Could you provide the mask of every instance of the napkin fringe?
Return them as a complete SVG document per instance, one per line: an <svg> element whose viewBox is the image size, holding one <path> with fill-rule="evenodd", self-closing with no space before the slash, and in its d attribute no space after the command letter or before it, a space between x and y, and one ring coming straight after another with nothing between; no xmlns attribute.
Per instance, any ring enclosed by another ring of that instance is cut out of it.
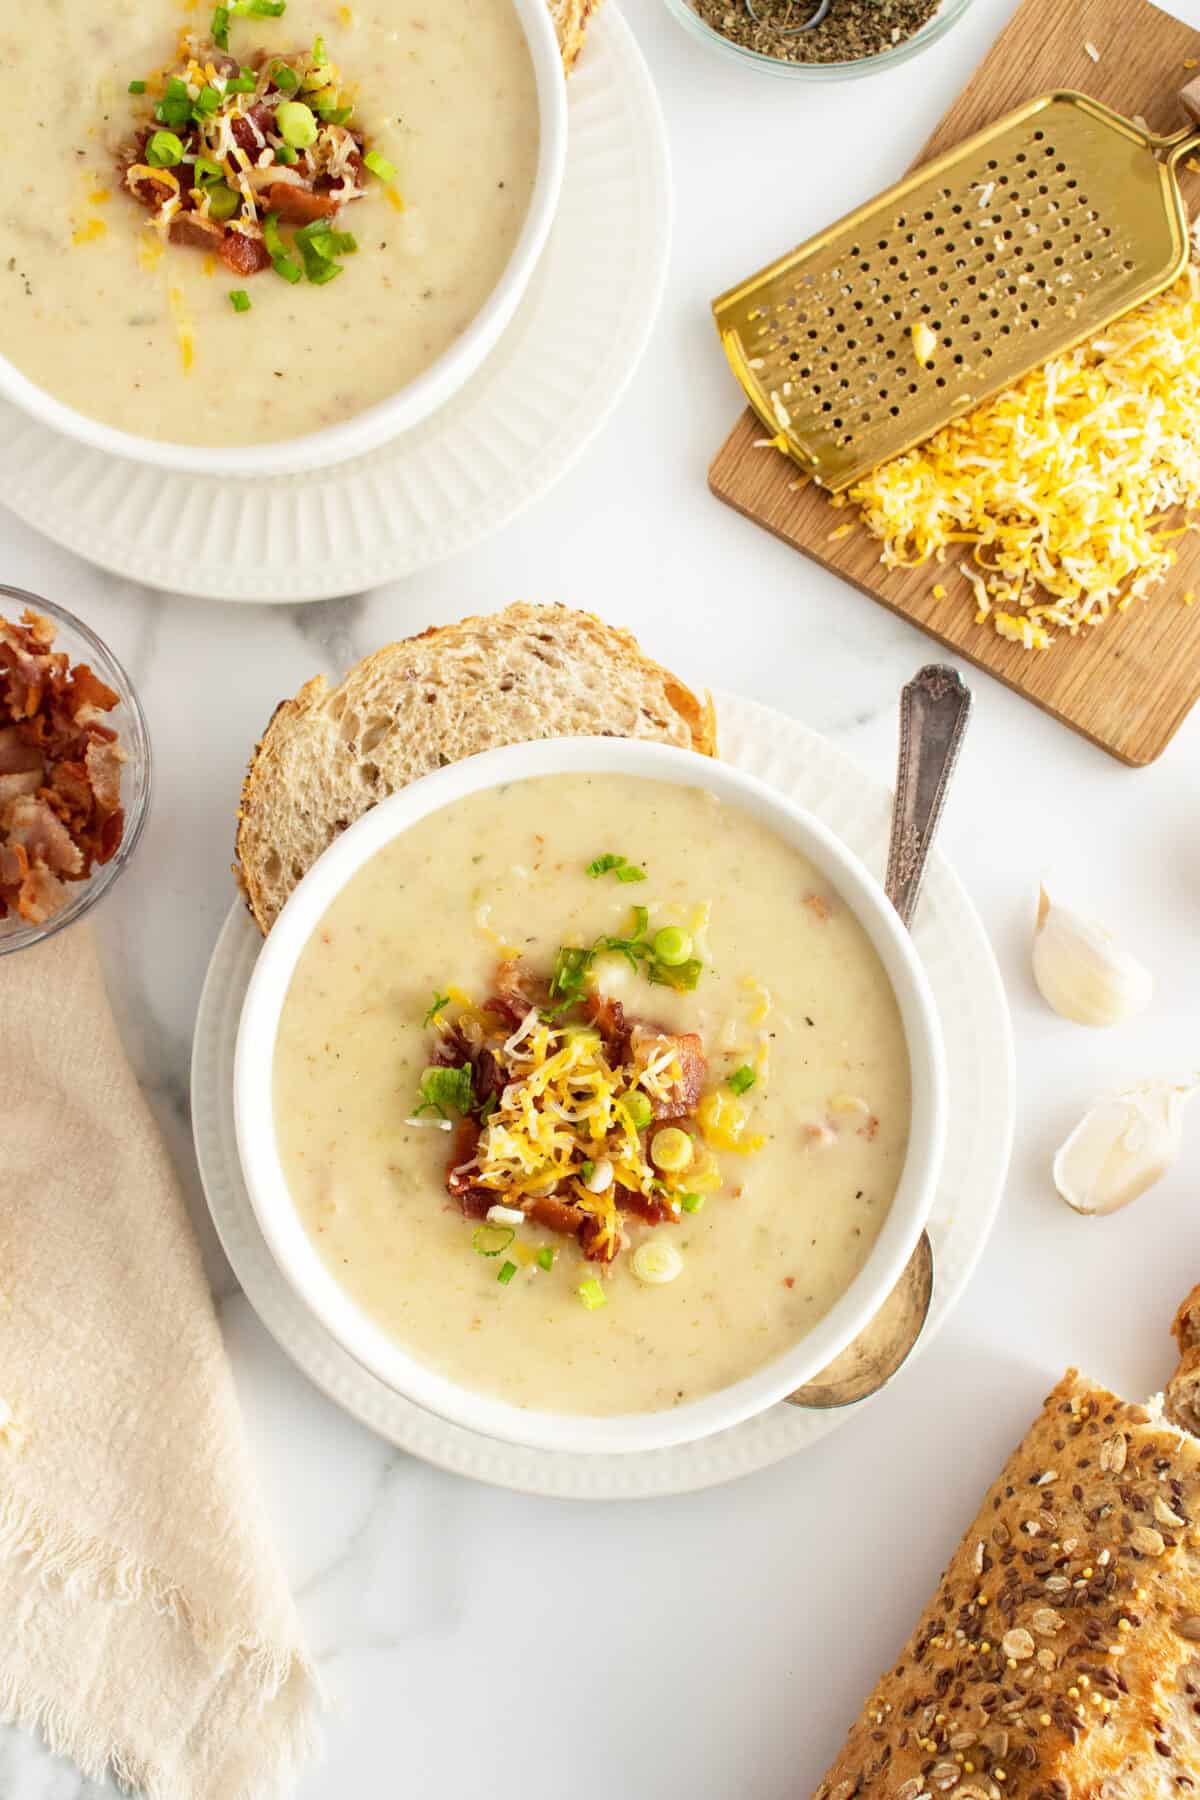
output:
<svg viewBox="0 0 1200 1800"><path fill-rule="evenodd" d="M94 1595L123 1604L145 1601L158 1613L186 1626L204 1641L211 1636L216 1621L196 1615L182 1590L159 1571L109 1543L54 1520L43 1508L11 1492L0 1503L0 1561L18 1559L41 1579L60 1587L69 1599L74 1589L85 1585Z"/></svg>
<svg viewBox="0 0 1200 1800"><path fill-rule="evenodd" d="M0 1671L0 1721L38 1733L52 1754L72 1760L86 1778L100 1783L109 1774L124 1793L141 1795L146 1800L196 1800L196 1788L125 1752L92 1723L83 1721L9 1673ZM275 1765L269 1774L257 1765L249 1781L239 1781L221 1800L284 1800L293 1793L303 1766L320 1752L320 1735L311 1722L311 1708L305 1705L287 1725L275 1746ZM312 1679L303 1658L294 1654L289 1660Z"/></svg>
<svg viewBox="0 0 1200 1800"><path fill-rule="evenodd" d="M159 1570L104 1541L54 1521L42 1508L11 1492L0 1501L0 1563L18 1561L35 1579L62 1592L68 1600L77 1591L121 1605L146 1604L174 1625L189 1632L198 1645L225 1658L227 1680L244 1683L249 1707L265 1711L295 1679L301 1684L290 1718L278 1724L271 1772L256 1766L251 1781L230 1787L220 1800L262 1800L291 1793L302 1765L320 1750L320 1735L313 1716L323 1697L317 1672L302 1653L267 1642L256 1634L241 1635L210 1612L196 1610L185 1593ZM197 1800L195 1787L133 1755L76 1712L50 1700L22 1677L0 1666L0 1719L39 1732L53 1753L71 1758L88 1777L99 1781L109 1771L124 1791L144 1794L148 1800Z"/></svg>

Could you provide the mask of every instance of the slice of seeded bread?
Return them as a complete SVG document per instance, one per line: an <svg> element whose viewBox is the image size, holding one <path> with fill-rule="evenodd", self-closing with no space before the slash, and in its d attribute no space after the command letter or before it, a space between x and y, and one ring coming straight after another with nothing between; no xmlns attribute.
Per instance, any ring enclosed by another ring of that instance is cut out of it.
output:
<svg viewBox="0 0 1200 1800"><path fill-rule="evenodd" d="M590 19L598 7L600 0L547 0L558 36L565 70L570 73L582 48Z"/></svg>
<svg viewBox="0 0 1200 1800"><path fill-rule="evenodd" d="M712 755L717 753L712 700L701 701L669 672L647 659L632 636L586 613L522 603L390 645L359 663L336 688L319 675L278 707L250 764L242 792L234 871L258 927L266 934L299 879L337 835L383 797L440 766L507 743L565 736L602 735L651 739Z"/></svg>

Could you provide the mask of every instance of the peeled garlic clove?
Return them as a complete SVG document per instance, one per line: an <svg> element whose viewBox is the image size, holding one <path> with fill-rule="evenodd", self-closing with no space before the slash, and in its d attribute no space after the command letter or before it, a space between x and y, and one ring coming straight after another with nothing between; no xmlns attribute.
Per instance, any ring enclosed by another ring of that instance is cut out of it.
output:
<svg viewBox="0 0 1200 1800"><path fill-rule="evenodd" d="M1059 1195L1079 1213L1093 1215L1112 1213L1129 1204L1161 1178L1176 1160L1180 1149L1184 1108L1200 1084L1179 1084L1156 1080L1135 1086L1093 1107L1062 1145L1053 1164L1053 1177Z"/></svg>
<svg viewBox="0 0 1200 1800"><path fill-rule="evenodd" d="M1152 998L1152 974L1134 957L1121 949L1101 926L1053 903L1043 887L1040 892L1033 951L1033 973L1040 991L1051 1008L1065 1018L1090 1026L1110 1026L1144 1010Z"/></svg>

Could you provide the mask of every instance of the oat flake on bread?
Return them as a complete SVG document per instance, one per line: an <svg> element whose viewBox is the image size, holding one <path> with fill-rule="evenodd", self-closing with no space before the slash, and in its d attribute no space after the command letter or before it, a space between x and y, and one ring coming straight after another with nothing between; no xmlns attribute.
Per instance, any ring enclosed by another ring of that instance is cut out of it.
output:
<svg viewBox="0 0 1200 1800"><path fill-rule="evenodd" d="M336 688L319 675L278 706L250 763L240 806L234 871L254 919L265 933L300 879L338 834L386 795L451 761L514 742L567 736L604 735L648 739L716 755L715 724L711 700L699 698L671 673L643 655L634 637L585 612L519 603L493 615L473 617L385 647L358 664Z"/></svg>

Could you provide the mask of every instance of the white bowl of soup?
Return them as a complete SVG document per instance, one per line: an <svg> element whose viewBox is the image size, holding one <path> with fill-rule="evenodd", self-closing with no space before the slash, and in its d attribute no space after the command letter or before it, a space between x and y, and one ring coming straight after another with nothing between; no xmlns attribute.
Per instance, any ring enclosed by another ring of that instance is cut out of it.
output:
<svg viewBox="0 0 1200 1800"><path fill-rule="evenodd" d="M286 0L278 15L225 18L206 1L182 16L176 0L72 0L69 8L20 8L0 19L0 213L7 250L0 276L0 393L41 422L101 451L175 470L244 478L302 471L364 454L425 418L473 377L513 316L547 239L559 197L568 138L565 87L555 34L544 0L472 0L471 7L430 5L424 0ZM336 84L314 91L304 57L334 71ZM172 82L193 112L180 124ZM36 141L37 184L29 185L28 157ZM211 99L230 132L203 113ZM224 259L249 241L255 256ZM217 50L210 10L229 54Z"/></svg>
<svg viewBox="0 0 1200 1800"><path fill-rule="evenodd" d="M633 1452L701 1438L772 1406L816 1373L857 1335L895 1284L925 1223L941 1163L946 1101L941 1029L920 960L878 884L825 826L753 776L689 752L630 740L585 738L514 745L444 768L383 801L336 840L301 881L265 940L238 1027L235 1096L239 1153L255 1212L278 1266L315 1316L361 1365L414 1402L465 1427L524 1445L581 1452Z"/></svg>

